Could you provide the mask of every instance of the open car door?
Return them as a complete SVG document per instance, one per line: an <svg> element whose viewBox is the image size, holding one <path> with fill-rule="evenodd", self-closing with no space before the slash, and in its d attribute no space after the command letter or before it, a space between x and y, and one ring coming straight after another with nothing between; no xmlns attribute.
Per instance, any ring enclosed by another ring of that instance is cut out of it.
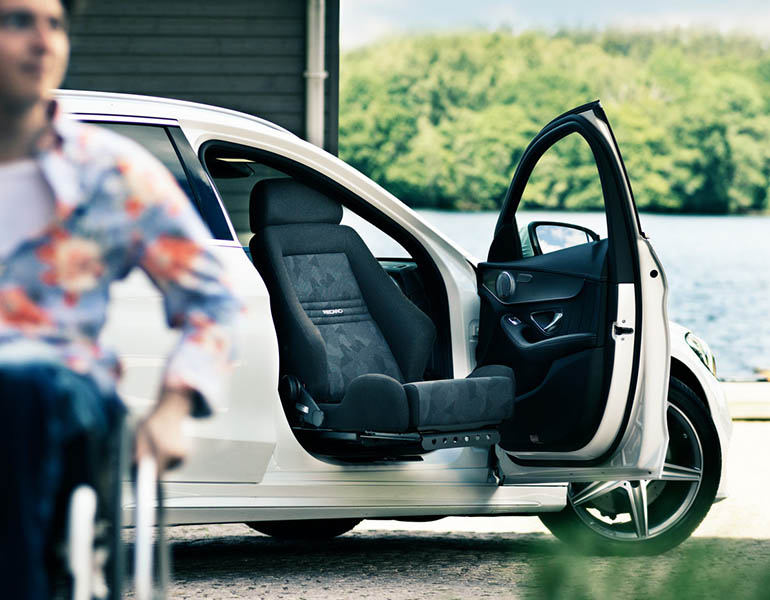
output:
<svg viewBox="0 0 770 600"><path fill-rule="evenodd" d="M551 121L534 139L524 153L505 197L487 262L478 265L478 285L481 303L478 364L508 364L516 373L516 401L513 419L504 427L497 451L503 482L591 481L653 478L661 475L668 443L666 416L670 355L664 271L641 229L625 167L604 111L598 101L575 109ZM553 223L541 223L544 227L521 236L515 216L534 166L553 145L570 135L581 136L590 147L600 180L608 235L603 240L589 231ZM558 240L574 238L560 247ZM582 239L574 240L575 231Z"/></svg>

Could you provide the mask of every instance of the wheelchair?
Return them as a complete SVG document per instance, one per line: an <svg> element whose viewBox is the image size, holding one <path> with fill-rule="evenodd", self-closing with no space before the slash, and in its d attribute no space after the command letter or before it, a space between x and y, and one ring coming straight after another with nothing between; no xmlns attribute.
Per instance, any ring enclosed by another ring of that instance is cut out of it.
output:
<svg viewBox="0 0 770 600"><path fill-rule="evenodd" d="M64 545L64 589L57 590L57 597L79 600L107 599L116 600L122 597L124 583L128 575L126 546L122 537L124 508L126 501L123 483L130 471L133 478L133 501L135 536L133 548L133 593L136 600L160 600L165 597L170 571L169 551L164 534L164 518L161 486L157 476L157 465L152 457L144 457L134 469L129 469L129 455L132 446L128 428L121 422L117 453L110 465L120 475L109 477L108 489L97 490L101 482L94 484L82 483L74 488L69 498ZM152 533L157 526L156 541Z"/></svg>
<svg viewBox="0 0 770 600"><path fill-rule="evenodd" d="M3 538L0 578L4 584L4 597L73 598L77 600L120 599L128 565L122 537L124 506L134 507L137 536L134 548L134 595L141 600L162 597L168 577L167 551L163 534L162 500L153 458L144 459L136 468L133 500L128 496L132 488L122 483L130 478L131 443L125 409L117 395L104 393L92 379L74 372L47 357L30 359L17 347L14 356L0 361L0 412L5 430L0 447L0 481L9 487L0 497L0 532ZM153 529L158 506L159 541L157 561L153 554Z"/></svg>

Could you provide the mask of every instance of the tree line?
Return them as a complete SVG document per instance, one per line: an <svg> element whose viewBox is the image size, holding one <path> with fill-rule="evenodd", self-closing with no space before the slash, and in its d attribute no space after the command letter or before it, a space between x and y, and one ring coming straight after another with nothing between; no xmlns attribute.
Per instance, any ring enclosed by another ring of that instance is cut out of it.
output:
<svg viewBox="0 0 770 600"><path fill-rule="evenodd" d="M477 32L423 35L393 39L342 54L340 73L340 156L413 207L482 210L498 208L523 151L540 129L558 114L597 98L601 99L621 148L639 208L646 211L715 214L744 214L770 211L770 49L754 38L684 30L664 32L579 32L543 33ZM553 147L536 170L538 178L524 195L528 208L593 209L602 206L595 168L581 145L568 140Z"/></svg>

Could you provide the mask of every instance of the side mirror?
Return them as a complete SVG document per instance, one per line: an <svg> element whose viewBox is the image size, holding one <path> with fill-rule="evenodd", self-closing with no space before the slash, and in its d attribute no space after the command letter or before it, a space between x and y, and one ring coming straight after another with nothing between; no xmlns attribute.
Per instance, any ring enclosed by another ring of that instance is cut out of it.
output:
<svg viewBox="0 0 770 600"><path fill-rule="evenodd" d="M600 240L600 235L585 227L565 223L545 221L530 222L522 236L522 248L524 257L540 255L575 246Z"/></svg>

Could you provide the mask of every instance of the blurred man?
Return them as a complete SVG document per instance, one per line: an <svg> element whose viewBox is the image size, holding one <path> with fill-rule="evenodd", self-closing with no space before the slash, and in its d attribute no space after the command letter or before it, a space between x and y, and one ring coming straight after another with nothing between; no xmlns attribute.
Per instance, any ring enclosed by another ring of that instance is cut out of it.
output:
<svg viewBox="0 0 770 600"><path fill-rule="evenodd" d="M49 592L44 566L52 537L51 527L64 494L78 481L77 469L100 457L93 449L113 437L112 426L123 410L114 390L120 367L114 355L99 345L98 336L105 319L110 282L124 278L135 266L144 270L163 293L169 323L183 331L181 340L169 359L156 407L140 427L134 444L137 458L152 452L162 468L185 457L186 442L180 425L186 416L206 416L221 400L220 382L232 358L232 332L238 305L220 278L221 269L204 246L207 230L173 178L151 155L133 143L106 131L68 121L61 116L51 93L63 80L69 56L67 21L73 2L62 0L0 0L0 427L0 586L3 598L46 598Z"/></svg>

